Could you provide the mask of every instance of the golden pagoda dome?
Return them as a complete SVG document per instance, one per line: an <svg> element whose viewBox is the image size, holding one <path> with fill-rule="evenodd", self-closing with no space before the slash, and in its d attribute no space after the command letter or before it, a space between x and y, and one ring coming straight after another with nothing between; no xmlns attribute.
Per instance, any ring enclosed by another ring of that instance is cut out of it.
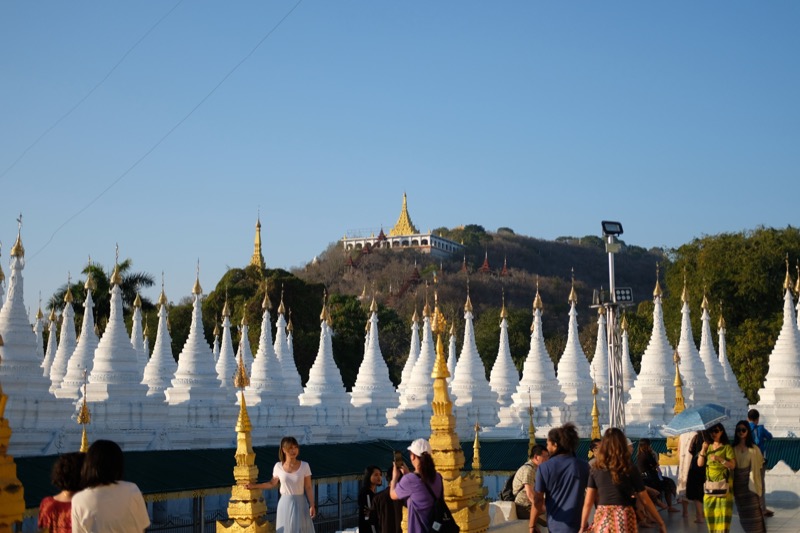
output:
<svg viewBox="0 0 800 533"><path fill-rule="evenodd" d="M162 307L167 305L168 304L168 300L165 294L165 292L163 286L161 292L159 296L158 302ZM137 293L137 297L138 299L138 295ZM141 301L140 304L141 306Z"/></svg>
<svg viewBox="0 0 800 533"><path fill-rule="evenodd" d="M197 295L199 295L198 296L202 294L202 288L199 281L199 275L196 279L194 286L193 284L192 294Z"/></svg>
<svg viewBox="0 0 800 533"><path fill-rule="evenodd" d="M268 310L272 309L272 305L265 285L265 293L264 298L262 301L262 309L267 310Z"/></svg>
<svg viewBox="0 0 800 533"><path fill-rule="evenodd" d="M407 201L407 196L405 192L403 194L403 201L400 215L396 224L389 232L389 236L413 235L419 233L419 232L412 222L408 212Z"/></svg>
<svg viewBox="0 0 800 533"><path fill-rule="evenodd" d="M73 303L74 299L68 281L67 287L64 298L64 302L69 304Z"/></svg>
<svg viewBox="0 0 800 533"><path fill-rule="evenodd" d="M140 294L137 292L133 305L134 308L140 308L141 310L142 305L142 301L140 297ZM162 294L163 292L163 287L162 289Z"/></svg>
<svg viewBox="0 0 800 533"><path fill-rule="evenodd" d="M56 319L55 309L53 308L52 307L48 318L48 319L50 322L54 322Z"/></svg>
<svg viewBox="0 0 800 533"><path fill-rule="evenodd" d="M12 247L10 254L11 257L17 257L24 258L25 251L21 241L21 214L18 220L19 224L18 235L14 245Z"/></svg>
<svg viewBox="0 0 800 533"><path fill-rule="evenodd" d="M90 270L87 274L86 283L85 281L84 288L88 291L96 291L97 287L96 282ZM141 305L141 300L139 300L139 304ZM137 296L138 299L138 293ZM135 306L135 301L134 304Z"/></svg>

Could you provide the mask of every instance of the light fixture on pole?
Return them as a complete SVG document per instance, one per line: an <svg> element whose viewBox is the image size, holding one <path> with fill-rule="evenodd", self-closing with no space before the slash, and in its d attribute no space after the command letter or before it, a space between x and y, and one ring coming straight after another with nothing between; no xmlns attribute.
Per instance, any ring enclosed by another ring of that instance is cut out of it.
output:
<svg viewBox="0 0 800 533"><path fill-rule="evenodd" d="M622 223L615 221L602 221L601 223L609 264L609 290L610 298L604 305L607 311L607 324L609 388L609 425L625 431L625 418L623 398L623 389L622 366L619 333L617 325L618 295L615 283L614 254L621 251L621 244L617 237L623 233ZM622 298L626 296L632 298L628 288Z"/></svg>

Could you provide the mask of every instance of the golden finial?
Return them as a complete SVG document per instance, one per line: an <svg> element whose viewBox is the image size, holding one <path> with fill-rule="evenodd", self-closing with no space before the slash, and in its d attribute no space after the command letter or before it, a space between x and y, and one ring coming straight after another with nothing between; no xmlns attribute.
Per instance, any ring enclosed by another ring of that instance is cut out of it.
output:
<svg viewBox="0 0 800 533"><path fill-rule="evenodd" d="M505 304L505 300L504 289L502 291L502 304L500 316L501 319L506 319L508 318L508 314L506 310Z"/></svg>
<svg viewBox="0 0 800 533"><path fill-rule="evenodd" d="M222 311L222 317L225 318L229 318L231 315L228 299L227 290L226 293L226 297Z"/></svg>
<svg viewBox="0 0 800 533"><path fill-rule="evenodd" d="M115 254L115 266L110 281L112 285L116 285L121 286L122 284L122 279L121 275L119 271L119 247L117 243Z"/></svg>
<svg viewBox="0 0 800 533"><path fill-rule="evenodd" d="M438 291L434 290L434 298L435 306L431 323L432 332L437 335L441 335L445 333L447 328L447 323L445 318L443 314L440 310L438 302Z"/></svg>
<svg viewBox="0 0 800 533"><path fill-rule="evenodd" d="M87 404L87 371L84 369L83 376L83 397L81 406L77 418L77 423L82 425L82 435L80 452L87 452L89 447L87 434L86 431L86 427L91 421L91 416Z"/></svg>
<svg viewBox="0 0 800 533"><path fill-rule="evenodd" d="M246 313L243 312L242 318L240 322L240 326L244 326L245 327L249 325L248 322L247 318Z"/></svg>
<svg viewBox="0 0 800 533"><path fill-rule="evenodd" d="M140 294L137 292L135 299L133 304L134 308L141 308L142 304L142 301L140 297ZM163 284L162 286L162 292L163 290Z"/></svg>
<svg viewBox="0 0 800 533"><path fill-rule="evenodd" d="M688 304L689 302L688 288L687 286L688 282L687 269L685 265L683 270L684 278L683 289L681 299L682 304Z"/></svg>
<svg viewBox="0 0 800 533"><path fill-rule="evenodd" d="M419 322L416 306L415 304L414 312L412 318L412 322L417 323Z"/></svg>
<svg viewBox="0 0 800 533"><path fill-rule="evenodd" d="M726 324L723 316L722 309L722 301L720 301L719 304L719 312L720 314L718 324L718 328L719 330L723 330L726 328Z"/></svg>
<svg viewBox="0 0 800 533"><path fill-rule="evenodd" d="M251 258L250 265L258 267L262 269L267 268L262 253L261 231L260 214L260 207L258 212L254 242L254 250Z"/></svg>
<svg viewBox="0 0 800 533"><path fill-rule="evenodd" d="M324 289L322 310L320 316L320 321L323 321L330 325L332 324L332 318L329 310L327 304L328 295L327 293L327 289Z"/></svg>
<svg viewBox="0 0 800 533"><path fill-rule="evenodd" d="M397 222L393 228L389 231L389 236L412 235L419 233L417 229L412 222L408 211L406 194L404 191L401 213Z"/></svg>
<svg viewBox="0 0 800 533"><path fill-rule="evenodd" d="M278 311L279 314L285 314L284 299L284 288L282 284L281 291L281 296Z"/></svg>
<svg viewBox="0 0 800 533"><path fill-rule="evenodd" d="M426 281L425 300L425 304L423 308L423 316L426 317L430 318L431 316L431 310L429 305L428 296L428 285Z"/></svg>
<svg viewBox="0 0 800 533"><path fill-rule="evenodd" d="M164 273L162 270L162 278L161 291L159 296L158 303L162 307L168 305L168 300L165 294L165 286ZM141 301L137 292L137 299L139 299L139 307L141 307Z"/></svg>
<svg viewBox="0 0 800 533"><path fill-rule="evenodd" d="M199 258L197 262L196 273L196 280L192 290L192 293L197 296L200 296L202 293L202 288L199 281L199 277L200 263Z"/></svg>
<svg viewBox="0 0 800 533"><path fill-rule="evenodd" d="M473 308L470 297L469 282L469 278L467 278L467 296L465 305L464 310L466 312L472 313L473 309Z"/></svg>
<svg viewBox="0 0 800 533"><path fill-rule="evenodd" d="M787 252L786 254L785 260L786 266L786 275L783 287L785 291L786 290L791 290L793 286L789 271L789 256Z"/></svg>
<svg viewBox="0 0 800 533"><path fill-rule="evenodd" d="M271 310L272 306L267 289L267 285L265 282L264 287L265 293L262 302L262 309L265 310Z"/></svg>
<svg viewBox="0 0 800 533"><path fill-rule="evenodd" d="M286 328L288 333L291 334L293 330L292 313L292 311L290 307L288 310L288 322Z"/></svg>
<svg viewBox="0 0 800 533"><path fill-rule="evenodd" d="M656 261L656 282L653 294L654 299L663 297L663 292L661 288L659 279L660 275L660 264Z"/></svg>
<svg viewBox="0 0 800 533"><path fill-rule="evenodd" d="M18 235L15 243L12 247L10 254L11 257L24 257L25 251L21 241L22 214L21 213L17 219L18 225Z"/></svg>
<svg viewBox="0 0 800 533"><path fill-rule="evenodd" d="M218 337L220 333L219 326L219 321L215 321L214 329L213 331L213 335L216 337Z"/></svg>
<svg viewBox="0 0 800 533"><path fill-rule="evenodd" d="M597 398L598 390L596 385L593 381L593 386L591 392L593 396L593 405L591 413L592 423L591 439L597 439L601 438L601 430L599 420L599 411L597 403Z"/></svg>
<svg viewBox="0 0 800 533"><path fill-rule="evenodd" d="M621 324L621 328L623 331L627 331L628 327L628 323L627 318L625 314L624 313L622 319Z"/></svg>
<svg viewBox="0 0 800 533"><path fill-rule="evenodd" d="M529 440L529 445L528 452L529 456L532 449L536 444L535 438L534 415L534 409L532 406L531 390L528 386L528 393L529 405L528 409L529 419L529 426L528 430Z"/></svg>
<svg viewBox="0 0 800 533"><path fill-rule="evenodd" d="M41 291L39 294L39 303L38 310L36 314L36 317L37 321L41 321L41 320L43 317L43 313L41 307Z"/></svg>
<svg viewBox="0 0 800 533"><path fill-rule="evenodd" d="M71 291L71 275L68 271L68 280L67 287L64 298L64 302L69 304L73 303L74 299L72 294Z"/></svg>
<svg viewBox="0 0 800 533"><path fill-rule="evenodd" d="M682 390L683 382L679 370L679 366L681 358L677 350L674 351L673 359L675 366L675 377L673 385L676 389L675 405L674 410L674 414L678 414L685 409L685 405Z"/></svg>
<svg viewBox="0 0 800 533"><path fill-rule="evenodd" d="M240 353L238 360L237 369L234 375L234 387L242 390L246 387L250 385L250 380L245 367L242 356Z"/></svg>
<svg viewBox="0 0 800 533"><path fill-rule="evenodd" d="M710 309L709 304L706 293L704 288L704 290L703 299L701 304L701 308L704 310L709 311Z"/></svg>
<svg viewBox="0 0 800 533"><path fill-rule="evenodd" d="M84 288L88 291L95 291L97 286L91 271L88 271L87 274L86 283L85 281ZM141 301L138 302L141 304ZM137 296L138 298L138 293Z"/></svg>
<svg viewBox="0 0 800 533"><path fill-rule="evenodd" d="M51 308L50 313L48 319L51 323L52 322L56 321L56 317L55 308Z"/></svg>
<svg viewBox="0 0 800 533"><path fill-rule="evenodd" d="M450 336L453 337L454 337L456 333L455 326L455 319L451 324L450 332Z"/></svg>
<svg viewBox="0 0 800 533"><path fill-rule="evenodd" d="M572 280L571 289L569 296L568 301L570 304L574 304L576 305L578 303L577 296L575 289L575 285L574 266L571 270L571 276Z"/></svg>
<svg viewBox="0 0 800 533"><path fill-rule="evenodd" d="M794 289L795 293L800 296L800 258L798 258L796 267L797 273L797 278L796 283ZM0 281L2 281L2 278L0 278Z"/></svg>
<svg viewBox="0 0 800 533"><path fill-rule="evenodd" d="M473 446L473 452L472 471L477 474L477 476L482 480L481 468L480 451L479 434L482 429L477 420L473 427L475 434Z"/></svg>
<svg viewBox="0 0 800 533"><path fill-rule="evenodd" d="M377 313L378 311L378 306L375 299L375 295L373 294L372 300L370 308L370 312L373 313Z"/></svg>
<svg viewBox="0 0 800 533"><path fill-rule="evenodd" d="M536 283L536 294L534 299L533 306L534 314L537 309L541 311L543 310L543 305L542 300L540 296L539 289L539 277L537 274Z"/></svg>
<svg viewBox="0 0 800 533"><path fill-rule="evenodd" d="M601 306L599 307L598 308L598 316L602 316L606 315L606 312L605 307ZM602 288L601 289L602 291Z"/></svg>

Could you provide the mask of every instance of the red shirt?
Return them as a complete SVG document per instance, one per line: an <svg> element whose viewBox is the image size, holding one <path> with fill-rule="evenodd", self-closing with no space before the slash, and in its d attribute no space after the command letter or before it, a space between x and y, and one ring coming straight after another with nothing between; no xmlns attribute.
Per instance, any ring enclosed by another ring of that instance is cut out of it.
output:
<svg viewBox="0 0 800 533"><path fill-rule="evenodd" d="M72 533L71 514L71 502L59 502L49 495L41 501L39 509L38 527L43 530L52 533Z"/></svg>

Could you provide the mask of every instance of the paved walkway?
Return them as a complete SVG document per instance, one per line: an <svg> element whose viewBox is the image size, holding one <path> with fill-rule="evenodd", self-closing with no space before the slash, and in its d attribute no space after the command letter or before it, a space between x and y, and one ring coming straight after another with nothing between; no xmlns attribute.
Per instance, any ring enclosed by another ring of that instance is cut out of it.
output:
<svg viewBox="0 0 800 533"><path fill-rule="evenodd" d="M769 508L775 512L774 516L766 519L768 533L797 533L800 529L800 507L792 506L784 503L782 507L780 502L769 503ZM689 517L684 517L679 513L668 513L662 510L661 515L665 519L668 533L707 533L706 524L694 524L694 511L690 506ZM734 512L731 533L746 533L739 522L734 504ZM640 529L644 532L654 532L658 529Z"/></svg>

